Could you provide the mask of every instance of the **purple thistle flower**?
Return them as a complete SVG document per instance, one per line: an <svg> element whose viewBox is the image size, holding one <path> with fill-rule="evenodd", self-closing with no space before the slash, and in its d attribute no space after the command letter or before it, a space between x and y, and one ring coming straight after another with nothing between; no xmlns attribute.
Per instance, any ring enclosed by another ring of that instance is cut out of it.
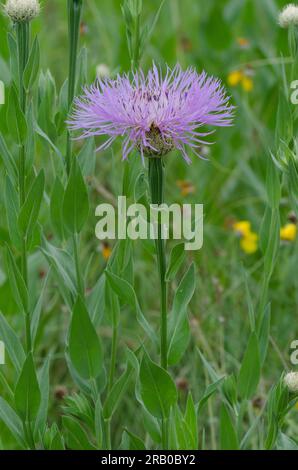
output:
<svg viewBox="0 0 298 470"><path fill-rule="evenodd" d="M85 88L83 96L75 99L74 109L68 123L70 130L83 130L81 137L85 138L90 136L101 135L108 135L108 140L97 149L102 150L108 148L118 136L123 136L123 159L126 159L131 151L136 147L140 152L143 160L144 156L162 156L175 148L180 151L186 161L190 162L186 149L188 146L196 155L199 145L209 143L202 140L212 132L201 132L203 126L228 126L232 124L232 114L234 107L228 104L229 99L219 80L209 76L204 72L198 74L195 69L189 68L184 72L178 64L173 69L167 68L166 74L164 78L154 63L146 77L142 71L132 73L132 81L127 73L114 79L97 80L90 88Z"/></svg>

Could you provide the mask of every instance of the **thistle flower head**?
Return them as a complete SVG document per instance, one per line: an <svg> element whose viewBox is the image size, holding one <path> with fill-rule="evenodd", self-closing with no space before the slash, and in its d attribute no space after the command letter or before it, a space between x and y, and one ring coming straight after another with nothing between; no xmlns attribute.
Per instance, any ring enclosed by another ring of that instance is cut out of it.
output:
<svg viewBox="0 0 298 470"><path fill-rule="evenodd" d="M22 22L26 22L30 21L34 18L39 15L40 11L40 5L38 0L7 0L4 6L4 10L6 14L10 17L12 21L17 23Z"/></svg>
<svg viewBox="0 0 298 470"><path fill-rule="evenodd" d="M90 88L86 88L82 97L76 99L73 111L68 123L70 129L82 131L81 137L85 137L97 135L105 135L109 138L98 150L108 148L118 136L123 137L123 159L126 159L133 148L137 148L143 156L162 156L175 148L181 151L182 155L186 161L190 161L187 151L187 147L197 154L197 150L202 143L206 143L201 139L212 132L202 132L201 126L226 126L231 125L233 107L228 104L228 98L219 80L207 76L205 72L199 74L192 68L183 71L179 65L172 69L168 68L163 78L160 69L153 65L146 77L142 71L133 73L131 78L127 75L118 75L116 79L98 79Z"/></svg>
<svg viewBox="0 0 298 470"><path fill-rule="evenodd" d="M284 7L284 8L279 15L279 20L278 18L279 25L283 28L287 28L292 25L298 25L298 6L294 4L290 4Z"/></svg>
<svg viewBox="0 0 298 470"><path fill-rule="evenodd" d="M298 393L298 372L290 372L285 375L284 380L285 385L286 385L291 393Z"/></svg>

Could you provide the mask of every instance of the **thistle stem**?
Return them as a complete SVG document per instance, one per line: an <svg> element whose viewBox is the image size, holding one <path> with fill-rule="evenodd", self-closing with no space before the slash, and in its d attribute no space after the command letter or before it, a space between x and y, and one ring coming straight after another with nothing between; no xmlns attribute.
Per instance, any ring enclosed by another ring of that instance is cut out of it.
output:
<svg viewBox="0 0 298 470"><path fill-rule="evenodd" d="M79 33L80 22L82 6L82 0L68 0L68 22L69 44L69 63L68 86L68 107L70 111L72 105L75 93L76 76ZM78 238L75 233L72 238L77 285L77 292L84 298L84 286L81 273L78 250ZM65 162L67 174L69 175L71 166L72 145L69 131L67 129L66 154Z"/></svg>
<svg viewBox="0 0 298 470"><path fill-rule="evenodd" d="M167 311L167 287L165 279L166 271L165 243L162 237L162 226L158 220L157 229L157 236L155 243L160 281L161 304L160 305L160 320L161 324L160 333L160 347L161 365L166 371L167 369ZM159 205L164 202L164 169L162 159L158 157L159 158L149 157L149 183L151 195L151 203Z"/></svg>
<svg viewBox="0 0 298 470"><path fill-rule="evenodd" d="M68 0L68 23L69 45L69 64L68 87L68 105L69 109L71 108L73 101L75 93L76 73L77 67L78 42L79 38L79 31L81 14L82 6L82 0ZM66 160L66 164L67 172L69 175L71 164L71 156L72 148L70 134L67 130Z"/></svg>
<svg viewBox="0 0 298 470"><path fill-rule="evenodd" d="M20 107L24 115L26 115L26 92L23 81L23 77L29 54L29 22L20 22L15 24L17 41L18 55L19 89L19 101ZM23 143L19 148L18 176L19 184L19 203L21 208L25 202L26 196L25 177L26 179L26 151L25 146ZM28 285L28 272L27 247L26 238L23 236L21 250L21 272L26 288ZM30 312L25 312L26 348L28 353L32 350Z"/></svg>
<svg viewBox="0 0 298 470"><path fill-rule="evenodd" d="M159 220L157 223L157 236L155 242L160 281L161 300L160 305L160 365L167 371L168 364L167 323L167 286L165 278L166 274L166 266L165 243L162 237L162 226ZM159 158L149 157L149 182L151 197L151 203L159 205L164 202L164 168L162 159L158 157ZM162 445L163 449L168 449L168 424L166 419L163 419L161 428L162 432Z"/></svg>

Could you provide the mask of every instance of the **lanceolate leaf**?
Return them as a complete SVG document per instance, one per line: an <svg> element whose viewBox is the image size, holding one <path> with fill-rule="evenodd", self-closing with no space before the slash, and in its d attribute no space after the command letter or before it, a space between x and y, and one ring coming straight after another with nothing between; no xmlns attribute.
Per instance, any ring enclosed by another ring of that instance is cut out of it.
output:
<svg viewBox="0 0 298 470"><path fill-rule="evenodd" d="M16 409L20 417L25 421L29 422L33 421L36 417L38 413L41 400L41 395L36 373L35 366L33 360L31 352L27 357L18 380L15 390L15 403Z"/></svg>
<svg viewBox="0 0 298 470"><path fill-rule="evenodd" d="M89 199L86 185L81 172L80 167L75 158L74 157L72 164L70 175L63 202L63 217L66 226L71 233L79 233L82 229L88 216L89 210Z"/></svg>
<svg viewBox="0 0 298 470"><path fill-rule="evenodd" d="M25 354L20 340L14 331L7 322L5 317L0 312L0 338L4 343L6 347L9 356L17 372L19 373L22 367L25 360Z"/></svg>
<svg viewBox="0 0 298 470"><path fill-rule="evenodd" d="M177 402L177 392L176 387L169 373L153 362L151 360L145 352L141 363L140 372L140 391L143 402L149 413L158 418L165 418L169 417L171 407Z"/></svg>
<svg viewBox="0 0 298 470"><path fill-rule="evenodd" d="M259 344L258 339L256 333L252 332L250 336L246 351L244 356L239 374L238 381L238 391L242 399L246 398L248 399L252 397L256 390L259 382L261 369L259 348Z"/></svg>
<svg viewBox="0 0 298 470"><path fill-rule="evenodd" d="M225 405L222 405L220 417L220 432L221 450L239 450L239 443L235 428L232 421L229 413Z"/></svg>
<svg viewBox="0 0 298 470"><path fill-rule="evenodd" d="M36 80L39 68L40 59L40 55L38 39L36 38L35 38L32 46L27 64L24 72L23 79L25 88L28 90L31 88L35 81Z"/></svg>
<svg viewBox="0 0 298 470"><path fill-rule="evenodd" d="M114 384L112 388L107 397L107 399L103 407L103 419L110 419L115 411L119 402L125 393L131 376L133 371L132 367L128 366L124 373L122 375Z"/></svg>
<svg viewBox="0 0 298 470"><path fill-rule="evenodd" d="M28 309L28 305L29 301L27 288L24 281L19 269L10 250L8 246L6 251L7 257L7 262L11 286L20 309L27 313Z"/></svg>
<svg viewBox="0 0 298 470"><path fill-rule="evenodd" d="M68 416L63 416L62 420L63 426L66 431L66 439L68 447L72 450L95 450L96 448L91 444L89 439L85 431L78 422L77 420L72 417Z"/></svg>
<svg viewBox="0 0 298 470"><path fill-rule="evenodd" d="M132 286L127 281L123 279L111 272L106 270L105 273L108 281L111 287L114 291L119 297L122 301L132 307L136 314L137 319L145 331L154 343L156 340L156 335L153 329L144 316L142 312L139 304L134 290Z"/></svg>
<svg viewBox="0 0 298 470"><path fill-rule="evenodd" d="M9 95L9 99L7 109L7 120L8 126L13 137L16 142L20 145L24 144L27 134L27 126L25 117L20 107L18 99L16 90L14 86L12 86Z"/></svg>
<svg viewBox="0 0 298 470"><path fill-rule="evenodd" d="M102 359L103 357L101 344L90 318L83 300L79 297L76 302L73 311L69 336L69 353L72 364L82 378L87 379L97 378L100 374L102 370Z"/></svg>
<svg viewBox="0 0 298 470"><path fill-rule="evenodd" d="M168 339L168 359L170 366L178 363L185 351L188 345L190 337L190 331L187 312L188 305L193 295L195 288L195 268L193 263L192 263L183 278L177 290L174 298L173 307L170 317Z"/></svg>
<svg viewBox="0 0 298 470"><path fill-rule="evenodd" d="M31 187L25 202L21 208L19 217L18 222L20 230L25 238L28 240L31 236L38 218L41 202L42 202L44 186L45 179L43 170L42 169L34 181Z"/></svg>
<svg viewBox="0 0 298 470"><path fill-rule="evenodd" d="M22 446L24 446L24 441L22 421L15 412L5 400L0 396L0 421L3 421L13 435Z"/></svg>

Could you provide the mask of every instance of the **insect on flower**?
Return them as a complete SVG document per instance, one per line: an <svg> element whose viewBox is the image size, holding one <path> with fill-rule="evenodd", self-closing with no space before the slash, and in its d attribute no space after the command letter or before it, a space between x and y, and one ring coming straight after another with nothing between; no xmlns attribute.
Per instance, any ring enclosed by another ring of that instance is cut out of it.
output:
<svg viewBox="0 0 298 470"><path fill-rule="evenodd" d="M232 124L233 106L229 105L229 99L219 80L209 76L204 72L198 74L195 69L189 68L184 72L178 64L171 70L168 66L164 78L158 67L154 64L146 76L142 71L132 73L131 78L128 74L118 75L116 79L98 79L90 88L85 88L83 96L75 100L74 108L68 122L69 128L73 130L81 130L83 138L96 135L106 135L109 139L97 149L103 150L109 147L119 135L123 138L123 159L127 159L132 149L137 148L142 156L163 156L175 148L179 150L186 161L191 162L186 148L190 148L199 157L198 146L206 143L203 139L213 131L202 131L202 126L228 126Z"/></svg>

